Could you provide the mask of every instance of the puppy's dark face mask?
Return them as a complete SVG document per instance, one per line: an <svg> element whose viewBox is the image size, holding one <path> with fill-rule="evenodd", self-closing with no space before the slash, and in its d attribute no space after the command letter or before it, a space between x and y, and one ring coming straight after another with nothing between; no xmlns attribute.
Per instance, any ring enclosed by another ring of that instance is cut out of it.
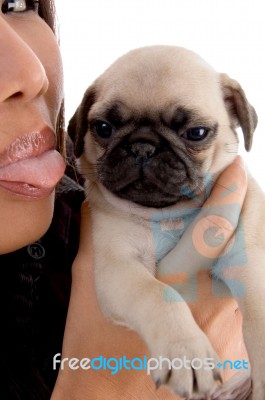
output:
<svg viewBox="0 0 265 400"><path fill-rule="evenodd" d="M205 151L211 144L217 134L217 123L206 121L199 123L199 117L195 112L179 107L169 106L164 112L154 113L138 114L125 105L118 102L105 109L104 113L89 122L89 129L95 141L102 147L103 153L97 161L96 169L98 178L107 189L119 197L147 207L165 207L174 204L192 194L196 195L200 192L203 185L203 175L200 163L194 156L199 152Z"/></svg>
<svg viewBox="0 0 265 400"><path fill-rule="evenodd" d="M183 69L178 58L170 58L170 62L162 61L159 65L158 54L131 58L126 56L115 64L87 90L79 107L69 123L68 132L74 143L76 156L80 159L80 172L93 182L102 184L105 188L120 198L134 202L142 206L160 208L170 206L180 201L198 196L204 191L205 173L217 173L232 161L237 151L238 141L235 129L240 125L244 135L246 149L250 150L253 132L257 123L255 111L248 102L239 84L228 77L210 70L195 59L194 63L189 60L190 70ZM158 51L164 54L168 50L163 48Z"/></svg>

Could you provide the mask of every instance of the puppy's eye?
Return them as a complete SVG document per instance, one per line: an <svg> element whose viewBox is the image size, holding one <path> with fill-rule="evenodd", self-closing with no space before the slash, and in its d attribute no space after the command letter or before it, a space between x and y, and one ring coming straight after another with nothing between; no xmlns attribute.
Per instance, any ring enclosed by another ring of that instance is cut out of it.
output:
<svg viewBox="0 0 265 400"><path fill-rule="evenodd" d="M207 128L201 127L194 127L196 128L191 128L187 130L185 137L187 140L194 141L199 141L204 139L207 135L209 131Z"/></svg>
<svg viewBox="0 0 265 400"><path fill-rule="evenodd" d="M94 125L95 126L95 130L98 136L99 136L102 138L107 139L111 137L112 133L112 129L111 125L103 121L97 120Z"/></svg>

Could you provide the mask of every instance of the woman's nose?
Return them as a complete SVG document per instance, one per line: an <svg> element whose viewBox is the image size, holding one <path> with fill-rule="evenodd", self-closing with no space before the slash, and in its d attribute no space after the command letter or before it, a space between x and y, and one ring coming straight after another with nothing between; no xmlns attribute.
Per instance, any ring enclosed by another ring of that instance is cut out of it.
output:
<svg viewBox="0 0 265 400"><path fill-rule="evenodd" d="M0 100L0 104L10 99L19 99L23 101L29 101L47 91L49 84L44 67L36 55L30 47L10 25L0 16Z"/></svg>

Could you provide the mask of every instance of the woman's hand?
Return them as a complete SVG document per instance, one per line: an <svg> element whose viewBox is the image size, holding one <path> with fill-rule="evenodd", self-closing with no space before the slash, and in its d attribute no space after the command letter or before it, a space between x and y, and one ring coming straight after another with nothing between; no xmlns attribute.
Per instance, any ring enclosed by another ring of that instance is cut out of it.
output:
<svg viewBox="0 0 265 400"><path fill-rule="evenodd" d="M82 359L102 356L106 358L120 358L124 356L128 359L149 357L146 345L136 333L115 324L105 318L102 314L98 305L95 292L93 276L93 254L91 244L91 226L90 211L88 205L84 204L82 210L82 220L80 246L79 251L73 266L73 274L72 289L64 340L62 357ZM60 370L52 400L85 400L89 399L128 400L138 399L149 400L153 399L174 400L179 399L165 387L160 387L158 391L150 377L143 371L129 370L123 369L112 375L110 370L77 369L73 370L65 366L64 370ZM198 298L196 302L191 302L190 307L196 321L210 339L221 360L247 359L241 331L242 317L235 300L231 297L223 298L214 297L211 290L212 280L208 269L198 272ZM222 173L203 209L204 225L203 229L207 228L207 220L212 227L211 206L219 206L236 203L242 206L247 188L247 178L241 159L237 158L235 162ZM234 233L230 226L226 225L226 214L223 219L218 219L218 230L230 230L224 237L222 245L214 248L215 254L210 254L212 258L218 257ZM176 253L182 249L186 241L190 241L192 234L191 228L183 236L176 248ZM186 266L189 266L189 251L184 254ZM204 266L197 265L198 270ZM228 191L233 186L233 192ZM166 279L161 274L160 279ZM227 374L226 379L231 375Z"/></svg>

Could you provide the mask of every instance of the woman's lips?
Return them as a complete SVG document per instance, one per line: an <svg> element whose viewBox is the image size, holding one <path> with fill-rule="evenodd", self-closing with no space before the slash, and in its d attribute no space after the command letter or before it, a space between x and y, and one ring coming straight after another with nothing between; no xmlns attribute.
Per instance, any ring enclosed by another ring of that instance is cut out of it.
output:
<svg viewBox="0 0 265 400"><path fill-rule="evenodd" d="M56 185L63 175L65 170L65 163L59 152L54 149L55 145L54 134L47 128L44 132L38 132L16 139L0 156L0 186L12 193L32 198L40 198L47 197L54 189Z"/></svg>

